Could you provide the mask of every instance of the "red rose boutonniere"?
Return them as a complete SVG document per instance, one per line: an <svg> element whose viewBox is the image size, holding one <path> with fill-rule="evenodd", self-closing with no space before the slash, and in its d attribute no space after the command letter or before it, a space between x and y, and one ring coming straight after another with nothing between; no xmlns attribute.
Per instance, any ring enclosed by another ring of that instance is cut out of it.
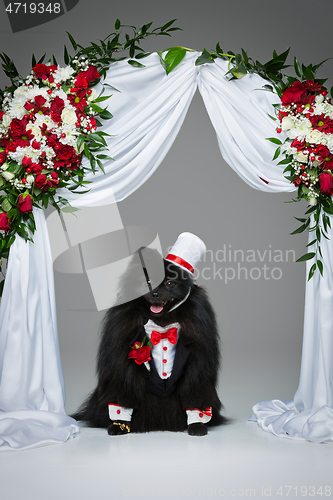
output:
<svg viewBox="0 0 333 500"><path fill-rule="evenodd" d="M131 350L128 355L129 360L130 359L134 359L135 362L139 365L144 364L146 368L147 368L149 372L150 370L149 360L151 360L151 350L152 346L150 340L148 342L146 346L145 344L146 336L145 336L142 342L136 341L132 347L131 345Z"/></svg>

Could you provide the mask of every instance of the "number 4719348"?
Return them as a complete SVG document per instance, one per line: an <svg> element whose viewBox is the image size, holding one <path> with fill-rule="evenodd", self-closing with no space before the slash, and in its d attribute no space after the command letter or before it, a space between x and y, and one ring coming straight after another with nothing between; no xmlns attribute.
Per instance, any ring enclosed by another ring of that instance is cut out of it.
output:
<svg viewBox="0 0 333 500"><path fill-rule="evenodd" d="M26 14L30 13L31 14L53 13L57 14L61 12L61 3L48 3L47 5L43 3L20 3L16 2L14 3L9 3L6 8L6 12L13 14L23 13Z"/></svg>

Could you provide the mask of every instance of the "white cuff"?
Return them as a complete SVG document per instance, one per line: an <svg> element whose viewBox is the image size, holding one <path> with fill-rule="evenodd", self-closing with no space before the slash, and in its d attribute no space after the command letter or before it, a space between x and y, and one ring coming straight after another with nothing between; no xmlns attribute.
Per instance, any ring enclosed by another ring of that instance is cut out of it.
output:
<svg viewBox="0 0 333 500"><path fill-rule="evenodd" d="M203 410L200 410L196 408L194 409L188 409L186 410L187 418L187 424L189 425L194 423L198 423L200 422L205 424L206 423L210 421L212 417L212 407L210 407Z"/></svg>
<svg viewBox="0 0 333 500"><path fill-rule="evenodd" d="M111 420L119 420L126 421L130 422L131 420L133 409L124 407L114 404L110 404L108 405L109 411L109 416Z"/></svg>

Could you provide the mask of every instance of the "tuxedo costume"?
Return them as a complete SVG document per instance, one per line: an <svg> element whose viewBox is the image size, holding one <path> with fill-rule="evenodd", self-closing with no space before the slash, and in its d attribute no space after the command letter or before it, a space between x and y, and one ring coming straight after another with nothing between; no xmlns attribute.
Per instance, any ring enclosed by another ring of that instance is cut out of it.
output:
<svg viewBox="0 0 333 500"><path fill-rule="evenodd" d="M206 423L204 410L211 408L212 418L207 422L208 426L224 424L227 420L220 413L222 406L216 391L217 377L220 358L219 351L219 340L214 313L204 290L193 283L192 279L186 276L186 285L182 297L190 293L185 302L175 309L167 311L157 318L149 309L148 297L141 297L130 302L111 308L105 317L97 364L98 383L95 390L78 412L72 417L86 422L90 427L110 427L109 403L117 413L121 422L125 409L132 409L130 427L131 432L142 432L163 430L174 431L186 431L189 423L189 410L196 410L202 415ZM179 324L174 360L170 376L165 379L161 378L156 368L153 354L149 362L150 372L143 363L139 364L127 357L135 341L142 342L146 334L145 327L149 320L165 328L175 323ZM173 266L166 263L166 279ZM158 290L165 285L161 284Z"/></svg>
<svg viewBox="0 0 333 500"><path fill-rule="evenodd" d="M129 432L168 431L187 431L192 435L201 436L207 434L207 426L224 424L228 420L220 414L222 406L216 391L217 378L220 359L219 348L219 338L214 311L204 290L193 282L194 267L207 249L201 239L190 233L182 233L164 261L157 251L147 248L138 250L137 254L124 275L118 298L119 304L109 309L105 316L98 356L97 368L98 382L96 389L73 417L78 420L83 420L91 427L106 427L110 435L123 434ZM151 279L159 265L161 272L159 280L164 276L164 281L153 288ZM128 300L134 289L137 293L135 300Z"/></svg>

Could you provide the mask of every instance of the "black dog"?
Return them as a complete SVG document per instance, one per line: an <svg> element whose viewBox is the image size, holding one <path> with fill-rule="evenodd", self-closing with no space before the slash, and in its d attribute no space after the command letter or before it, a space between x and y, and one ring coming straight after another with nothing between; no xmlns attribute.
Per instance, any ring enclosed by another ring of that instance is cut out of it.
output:
<svg viewBox="0 0 333 500"><path fill-rule="evenodd" d="M97 368L98 382L97 387L73 418L85 421L89 426L108 428L109 435L122 434L129 432L165 431L183 431L187 429L189 434L199 436L207 434L207 427L226 423L227 419L220 414L222 406L216 391L217 377L220 358L218 334L214 312L204 290L195 284L190 273L169 262L164 261L165 278L159 286L139 298L115 306L109 309L105 316L98 356ZM128 356L136 341L141 343L145 337L144 326L149 320L162 327L176 323L180 325L171 375L163 379L157 371L152 354L149 362L150 372L143 363L139 364ZM109 404L133 409L131 421L110 420L108 408ZM188 424L186 410L191 409L203 410L211 408L212 417L208 423L197 422ZM139 278L138 266L133 264L127 272L123 281L123 290Z"/></svg>

